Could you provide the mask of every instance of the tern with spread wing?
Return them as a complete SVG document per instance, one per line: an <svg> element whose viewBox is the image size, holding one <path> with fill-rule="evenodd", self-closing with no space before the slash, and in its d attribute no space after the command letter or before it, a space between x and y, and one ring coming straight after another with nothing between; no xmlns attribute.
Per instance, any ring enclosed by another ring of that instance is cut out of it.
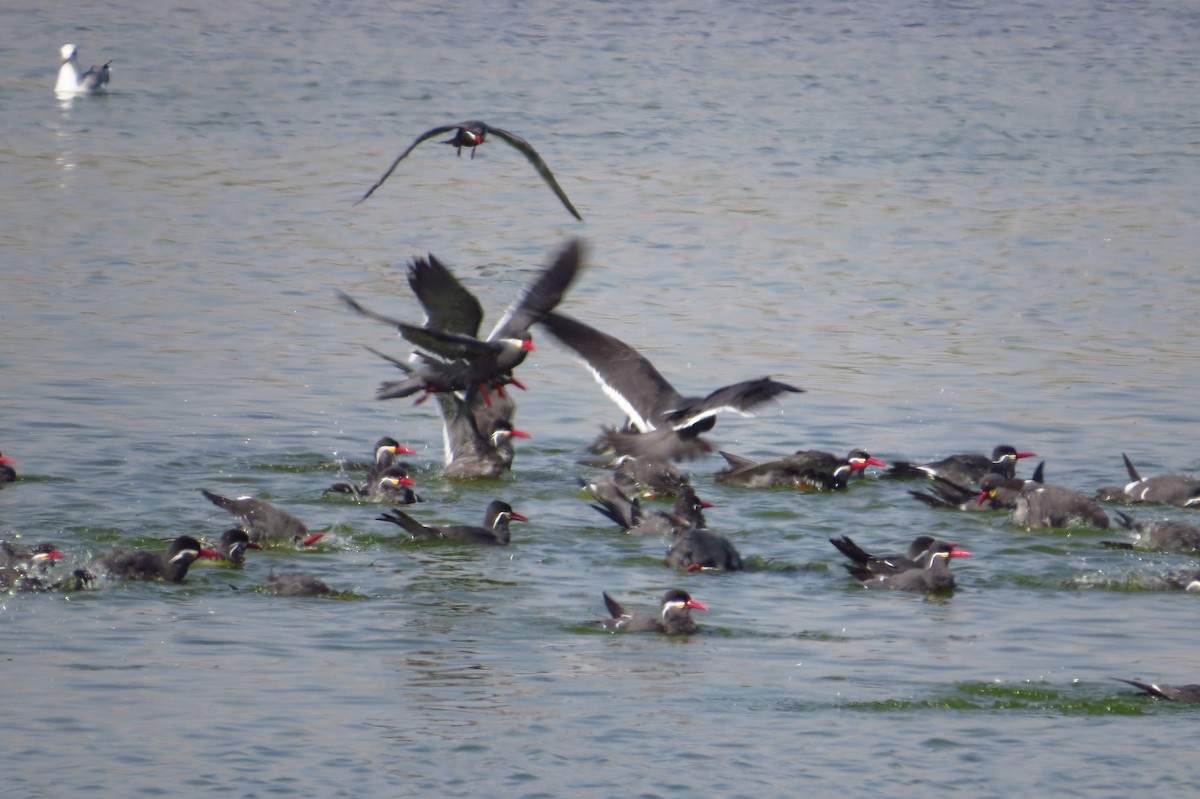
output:
<svg viewBox="0 0 1200 799"><path fill-rule="evenodd" d="M453 132L453 137L442 142L455 147L459 157L464 147L470 148L472 160L478 146L484 143L489 135L493 136L507 143L521 153L529 161L565 207L577 220L582 221L582 217L567 196L542 158L528 141L512 133L477 120L468 121L435 127L423 133L404 151L394 161L378 181L370 187L356 205L366 200L388 179L402 161L418 146L426 141L443 134Z"/></svg>
<svg viewBox="0 0 1200 799"><path fill-rule="evenodd" d="M450 300L428 300L418 289L418 296L425 305L428 321L423 327L370 311L344 292L338 295L356 312L397 328L405 339L423 350L407 378L383 384L376 396L382 399L451 391L464 391L469 402L477 391L486 391L514 381L511 374L533 348L530 327L540 320L558 304L578 272L583 248L580 240L572 240L529 287L486 339L477 339L479 316L474 308L452 295ZM454 319L443 329L433 326L433 318Z"/></svg>
<svg viewBox="0 0 1200 799"><path fill-rule="evenodd" d="M802 393L802 389L766 377L725 386L703 397L685 397L672 386L646 358L626 343L561 313L549 312L540 321L553 335L582 358L608 396L627 414L629 421L625 430L606 430L593 446L594 450L665 460L687 460L711 453L712 447L698 436L714 427L717 413L729 410L745 416L753 415L754 409L784 393Z"/></svg>

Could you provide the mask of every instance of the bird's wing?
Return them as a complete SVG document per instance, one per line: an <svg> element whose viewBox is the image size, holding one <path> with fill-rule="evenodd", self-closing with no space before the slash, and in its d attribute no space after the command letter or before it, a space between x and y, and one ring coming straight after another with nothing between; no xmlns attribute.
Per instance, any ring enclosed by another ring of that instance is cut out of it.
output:
<svg viewBox="0 0 1200 799"><path fill-rule="evenodd" d="M448 268L431 253L427 259L415 258L410 265L408 275L409 284L426 312L425 327L477 337L484 313L478 299L458 281Z"/></svg>
<svg viewBox="0 0 1200 799"><path fill-rule="evenodd" d="M402 323L398 327L402 336L411 343L446 358L453 359L473 359L494 352L498 346L466 335L443 332L438 330Z"/></svg>
<svg viewBox="0 0 1200 799"><path fill-rule="evenodd" d="M392 364L403 371L407 374L413 374L415 370L413 366L394 357L381 352L370 347L364 346L365 349Z"/></svg>
<svg viewBox="0 0 1200 799"><path fill-rule="evenodd" d="M1121 453L1129 476L1132 483L1139 483L1142 479L1138 471L1134 466L1131 461L1125 453Z"/></svg>
<svg viewBox="0 0 1200 799"><path fill-rule="evenodd" d="M336 293L339 299L340 299L353 310L359 314L391 326L398 326L407 324L401 320L378 313L367 308L347 294L339 290Z"/></svg>
<svg viewBox="0 0 1200 799"><path fill-rule="evenodd" d="M618 602L611 597L605 592L602 593L606 607L613 619L629 618L629 615Z"/></svg>
<svg viewBox="0 0 1200 799"><path fill-rule="evenodd" d="M357 313L397 328L403 337L411 343L444 357L454 359L474 357L492 350L493 345L470 336L442 331L418 326L370 310L343 292L338 291L338 297Z"/></svg>
<svg viewBox="0 0 1200 799"><path fill-rule="evenodd" d="M560 200L565 207L577 220L582 221L582 217L570 201L550 170L536 150L524 139L510 132L490 126L485 126L485 130L506 142L522 153Z"/></svg>
<svg viewBox="0 0 1200 799"><path fill-rule="evenodd" d="M730 410L745 416L753 415L751 410L785 392L802 393L802 389L764 377L756 380L747 381L719 388L700 400L686 402L683 406L670 409L666 416L667 420L675 430L681 430L692 426L723 411Z"/></svg>
<svg viewBox="0 0 1200 799"><path fill-rule="evenodd" d="M723 451L718 452L726 461L732 470L738 470L755 467L757 463L747 458Z"/></svg>
<svg viewBox="0 0 1200 799"><path fill-rule="evenodd" d="M457 129L460 124L452 124L435 127L418 136L412 144L398 156L376 183L371 186L362 197L354 204L356 205L364 201L387 180L403 159L409 155L417 146L431 138Z"/></svg>
<svg viewBox="0 0 1200 799"><path fill-rule="evenodd" d="M606 394L611 398L641 431L653 430L662 413L679 405L684 399L644 356L623 342L572 318L555 312L549 312L541 321L553 335L583 358Z"/></svg>
<svg viewBox="0 0 1200 799"><path fill-rule="evenodd" d="M443 418L444 463L447 468L456 460L466 454L478 454L483 448L486 439L477 426L475 418L466 402L453 392L442 392L437 394Z"/></svg>
<svg viewBox="0 0 1200 799"><path fill-rule="evenodd" d="M94 90L108 83L109 80L107 71L113 61L109 61L101 66L92 65L80 78L79 83L80 86L89 90Z"/></svg>
<svg viewBox="0 0 1200 799"><path fill-rule="evenodd" d="M528 286L520 298L508 310L489 335L487 340L496 340L502 338L521 338L532 325L542 320L545 315L555 309L578 272L583 249L580 239L572 239L550 265L546 267L538 278Z"/></svg>

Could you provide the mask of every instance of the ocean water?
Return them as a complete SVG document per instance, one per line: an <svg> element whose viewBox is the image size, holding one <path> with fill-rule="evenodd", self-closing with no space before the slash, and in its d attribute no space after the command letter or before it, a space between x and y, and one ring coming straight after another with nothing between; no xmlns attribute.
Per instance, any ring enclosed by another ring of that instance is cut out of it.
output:
<svg viewBox="0 0 1200 799"><path fill-rule="evenodd" d="M1112 677L1198 683L1193 596L1154 589L1189 557L1102 549L1122 531L1013 529L1001 515L936 511L912 500L913 484L871 479L837 496L736 490L713 483L719 457L685 464L717 528L752 562L744 574L676 574L661 563L662 542L622 538L577 489L587 442L620 414L569 352L541 332L520 374L518 460L503 479L455 485L440 478L441 430L434 405L372 399L394 370L363 347L404 355L395 332L350 313L335 297L341 289L386 314L421 320L403 274L408 259L431 252L450 265L495 320L569 238L586 243L586 267L560 308L635 345L685 394L767 374L807 389L748 418L726 415L709 436L717 448L762 460L809 447L918 462L1007 443L1037 452L1050 480L1087 492L1126 481L1122 451L1146 473L1199 471L1195 401L1200 364L1191 334L1200 295L1195 217L1200 206L1200 11L1185 3L509 3L484 9L409 3L211 3L199 8L136 1L85 19L53 5L22 3L5 13L0 270L0 451L15 459L22 480L0 490L0 538L55 542L76 569L117 546L161 547L179 533L214 539L231 521L197 490L263 496L327 535L314 549L253 551L242 571L196 565L183 585L101 583L85 592L0 596L8 777L0 796L124 795L754 796L897 794L1128 796L1190 789L1195 711L1142 698ZM528 517L506 549L411 545L371 507L323 497L387 433L414 448L423 521L474 523L497 496ZM960 588L943 599L864 591L845 575L827 538L847 533L872 551L897 552L920 533L957 541L974 556L953 563ZM423 143L367 203L353 204L420 132L478 118L530 140L586 220L575 222L517 151L492 139L473 158ZM643 608L677 585L708 605L699 634L680 639L598 633L584 624L603 615L602 590ZM77 43L83 63L114 61L110 93L62 101L52 93L59 46ZM277 597L257 591L271 569L313 572L341 592L335 599ZM1196 519L1185 510L1136 508L1138 518Z"/></svg>

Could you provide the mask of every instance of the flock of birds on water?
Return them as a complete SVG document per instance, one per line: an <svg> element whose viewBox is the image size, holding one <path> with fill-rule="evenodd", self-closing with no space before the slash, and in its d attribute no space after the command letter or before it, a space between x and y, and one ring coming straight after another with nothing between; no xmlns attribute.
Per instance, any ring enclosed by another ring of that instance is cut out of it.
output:
<svg viewBox="0 0 1200 799"><path fill-rule="evenodd" d="M626 343L556 309L581 270L583 243L573 239L558 252L484 339L479 336L484 314L479 300L433 255L410 262L407 279L426 316L419 324L386 316L343 293L338 296L355 313L393 327L415 350L404 358L369 349L401 373L380 385L378 399L416 397L416 404L436 400L443 421L444 477L456 480L494 479L513 467L515 439L530 437L513 425L516 407L509 387L524 388L514 373L533 348L532 328L539 326L575 353L627 419L622 426L603 429L582 465L605 470L607 476L579 484L594 500L593 507L625 535L659 537L667 542L666 564L679 571L739 571L745 563L733 543L706 524L703 502L676 463L709 455L715 450L705 437L722 411L751 416L758 407L804 389L765 377L741 381L698 396L684 396L642 355ZM716 483L748 489L788 488L808 492L841 492L875 466L884 478L921 480L924 487L909 494L931 507L967 511L1006 511L1011 524L1025 528L1110 527L1110 517L1101 503L1200 507L1200 479L1172 473L1143 477L1129 458L1123 455L1129 483L1099 489L1093 497L1044 480L1042 465L1027 480L1016 476L1018 461L1036 455L1002 444L989 454L961 454L926 463L883 463L859 448L845 455L805 450L762 463L719 450L726 467L713 476ZM9 591L86 590L99 579L183 581L191 565L203 557L240 567L249 551L269 547L308 547L323 537L290 513L258 498L225 496L204 489L202 496L239 520L208 547L187 534L173 539L165 552L118 549L65 577L52 574L55 562L65 557L51 543L0 542L0 588ZM421 502L404 456L417 454L389 436L378 440L362 483L336 483L326 491L385 508L377 519L397 526L415 540L444 540L470 545L507 546L511 523L529 520L499 498L487 505L481 525L427 525L403 508ZM847 535L829 541L846 558L847 573L868 589L934 593L954 590L951 559L971 556L957 544L919 535L903 555L872 555ZM452 133L443 143L474 154L490 135L520 151L574 219L583 219L538 152L523 138L478 120L437 126L417 136L355 205L369 199L421 143ZM606 592L602 596L609 616L594 623L610 630L687 636L699 630L691 611L708 609L680 588L667 590L656 612L629 612ZM1132 541L1102 542L1107 547L1200 554L1200 528L1179 522L1149 522L1115 510L1118 523L1133 534ZM79 73L76 45L64 46L55 92L61 96L105 92L111 77L111 61ZM335 594L319 577L301 572L277 574L271 568L264 590L287 595ZM1121 679L1153 697L1200 704L1200 685L1164 685ZM1200 569L1187 568L1166 576L1168 587L1200 592ZM0 455L0 485L18 481L14 460ZM642 499L674 499L672 511L647 510Z"/></svg>

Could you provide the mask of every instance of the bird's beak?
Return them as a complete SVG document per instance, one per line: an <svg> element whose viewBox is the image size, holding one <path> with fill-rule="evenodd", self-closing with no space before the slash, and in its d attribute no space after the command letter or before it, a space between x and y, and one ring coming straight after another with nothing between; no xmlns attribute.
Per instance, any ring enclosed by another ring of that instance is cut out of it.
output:
<svg viewBox="0 0 1200 799"><path fill-rule="evenodd" d="M514 521L525 522L529 522L529 519L523 515L514 511L510 515L510 519Z"/></svg>
<svg viewBox="0 0 1200 799"><path fill-rule="evenodd" d="M53 550L45 553L36 553L31 560L39 562L47 560L56 560L63 559L65 555Z"/></svg>
<svg viewBox="0 0 1200 799"><path fill-rule="evenodd" d="M531 435L523 431L517 430L515 429L511 431L510 435L517 438L532 439Z"/></svg>
<svg viewBox="0 0 1200 799"><path fill-rule="evenodd" d="M317 533L319 534L312 535L304 539L300 544L301 547L306 547L310 546L315 543L323 537L325 533Z"/></svg>
<svg viewBox="0 0 1200 799"><path fill-rule="evenodd" d="M685 608L706 611L709 609L706 606L697 601L693 600L689 600L683 604Z"/></svg>

